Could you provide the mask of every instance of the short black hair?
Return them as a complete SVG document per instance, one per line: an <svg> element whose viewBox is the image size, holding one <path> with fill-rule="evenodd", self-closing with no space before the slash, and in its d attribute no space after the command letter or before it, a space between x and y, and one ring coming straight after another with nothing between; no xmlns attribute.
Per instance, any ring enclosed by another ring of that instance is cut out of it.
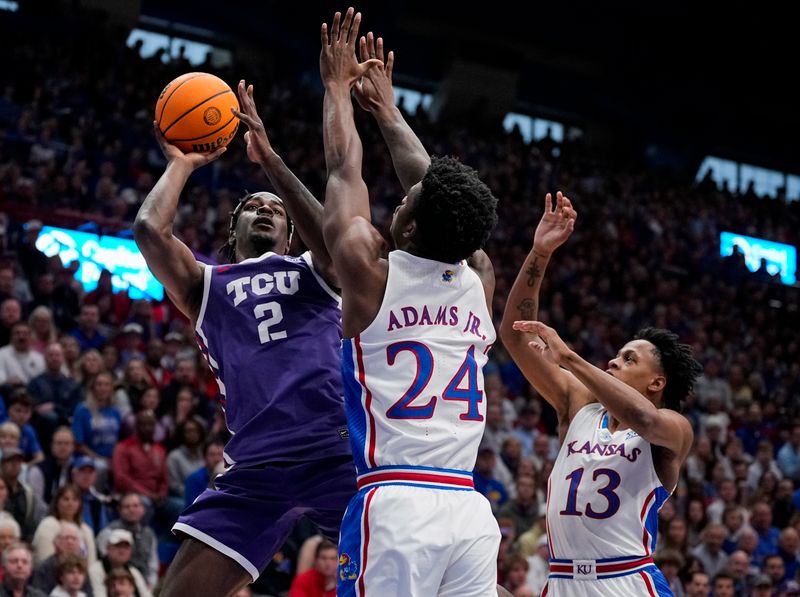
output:
<svg viewBox="0 0 800 597"><path fill-rule="evenodd" d="M486 243L498 219L496 211L498 201L486 184L480 180L477 171L463 164L455 158L433 156L429 167L422 181L422 187L416 202L413 214L417 227L414 241L422 256L449 263L454 263L467 258Z"/></svg>
<svg viewBox="0 0 800 597"><path fill-rule="evenodd" d="M667 380L663 394L665 407L679 412L683 412L683 403L692 390L695 381L702 371L702 367L698 361L694 359L692 348L686 344L679 343L678 335L668 330L648 327L637 331L634 340L646 340L655 346L653 352L663 370Z"/></svg>

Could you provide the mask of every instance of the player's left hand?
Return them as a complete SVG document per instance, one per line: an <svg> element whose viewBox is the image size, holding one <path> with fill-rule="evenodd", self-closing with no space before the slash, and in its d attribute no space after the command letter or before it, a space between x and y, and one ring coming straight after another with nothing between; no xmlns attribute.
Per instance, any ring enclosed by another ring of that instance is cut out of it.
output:
<svg viewBox="0 0 800 597"><path fill-rule="evenodd" d="M337 84L345 84L350 88L372 68L383 64L379 59L369 59L363 62L359 63L355 55L355 47L361 20L361 13L356 13L351 6L345 14L343 20L340 12L336 12L329 32L327 23L323 23L321 27L321 37L320 72L323 83L326 87Z"/></svg>
<svg viewBox="0 0 800 597"><path fill-rule="evenodd" d="M385 60L383 38L378 37L377 41L371 31L365 36L360 37L359 55L363 63L371 59L376 59L380 61L379 65L369 69L366 73L354 86L354 94L360 106L368 112L374 113L394 107L394 91L392 85L392 74L394 63L394 52L390 51Z"/></svg>
<svg viewBox="0 0 800 597"><path fill-rule="evenodd" d="M270 143L262 120L258 114L253 97L253 85L247 85L243 79L239 82L237 90L242 111L231 108L232 113L242 121L249 130L243 135L247 146L247 156L254 163L261 163L275 153Z"/></svg>
<svg viewBox="0 0 800 597"><path fill-rule="evenodd" d="M512 328L519 331L535 333L539 338L529 342L530 348L538 352L542 357L556 365L560 366L564 364L572 352L555 330L538 321L515 321Z"/></svg>
<svg viewBox="0 0 800 597"><path fill-rule="evenodd" d="M568 239L574 229L577 212L572 206L570 199L559 191L556 196L556 205L554 210L552 203L552 195L547 193L545 199L545 210L535 231L533 248L541 253L549 255Z"/></svg>

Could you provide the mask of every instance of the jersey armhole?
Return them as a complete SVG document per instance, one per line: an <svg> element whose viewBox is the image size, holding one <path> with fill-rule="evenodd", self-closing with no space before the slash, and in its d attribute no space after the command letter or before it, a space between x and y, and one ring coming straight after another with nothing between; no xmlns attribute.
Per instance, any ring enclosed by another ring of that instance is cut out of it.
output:
<svg viewBox="0 0 800 597"><path fill-rule="evenodd" d="M195 331L201 331L201 328L206 310L210 292L211 279L213 267L209 265L205 265L203 269L203 290L201 306L195 325Z"/></svg>
<svg viewBox="0 0 800 597"><path fill-rule="evenodd" d="M336 301L338 306L341 308L341 296L332 288L328 284L324 279L317 271L314 266L312 256L310 251L306 251L300 256L310 269L315 278L324 291Z"/></svg>

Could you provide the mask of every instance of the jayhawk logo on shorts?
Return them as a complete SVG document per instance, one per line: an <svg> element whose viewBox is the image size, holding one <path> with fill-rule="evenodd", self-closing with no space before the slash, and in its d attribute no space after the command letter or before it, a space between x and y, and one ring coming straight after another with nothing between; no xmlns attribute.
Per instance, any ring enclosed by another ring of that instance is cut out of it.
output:
<svg viewBox="0 0 800 597"><path fill-rule="evenodd" d="M339 577L341 581L350 580L355 580L358 576L358 565L356 561L352 560L348 554L344 553L339 556Z"/></svg>
<svg viewBox="0 0 800 597"><path fill-rule="evenodd" d="M445 270L442 275L442 281L445 282L451 282L455 273L453 270Z"/></svg>

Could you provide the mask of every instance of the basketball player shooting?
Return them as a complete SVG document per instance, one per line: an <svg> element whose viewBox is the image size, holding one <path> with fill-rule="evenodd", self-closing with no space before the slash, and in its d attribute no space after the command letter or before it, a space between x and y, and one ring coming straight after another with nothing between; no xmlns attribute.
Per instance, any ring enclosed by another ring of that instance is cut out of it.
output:
<svg viewBox="0 0 800 597"><path fill-rule="evenodd" d="M222 156L224 147L208 155L182 152L165 141L156 128L157 137L168 163L166 170L145 200L135 220L135 237L148 265L176 305L193 322L200 347L218 381L224 400L227 425L234 435L225 449L226 471L181 516L172 529L186 537L166 576L162 596L181 597L188 595L231 595L258 577L303 514L316 522L326 535L336 539L344 509L355 491L355 473L346 436L340 365L340 298L330 287L336 285L331 262L322 237L322 207L273 150L253 102L253 88L242 81L238 87L241 111L231 109L249 129L245 136L248 158L261 165L280 197L266 191L245 195L231 214L227 252L232 264L213 267L196 262L190 251L172 232L179 196L192 172ZM310 251L297 258L287 256L291 233L290 217Z"/></svg>
<svg viewBox="0 0 800 597"><path fill-rule="evenodd" d="M577 215L569 199L558 192L554 209L550 193L545 198L545 211L535 232L533 246L519 273L509 297L501 327L502 341L528 380L558 412L562 445L548 483L547 530L551 572L542 596L597 597L612 595L620 597L671 596L668 583L653 562L659 509L674 490L693 441L692 426L679 412L701 369L687 345L678 343L676 334L660 329L644 328L609 361L606 372L594 366L569 349L555 331L537 320L542 276L553 252L571 236Z"/></svg>
<svg viewBox="0 0 800 597"><path fill-rule="evenodd" d="M369 41L362 42L361 64L354 55L361 16L351 9L322 26L321 76L325 87L323 126L328 177L323 231L342 287L343 311L345 397L359 488L342 523L338 595L496 596L496 559L500 535L488 501L473 489L472 473L484 424L482 367L495 336L489 308L495 282L490 264L481 250L496 222L496 199L474 171L451 158L429 158L419 142L395 110L379 98L392 99L385 68ZM394 249L383 259L384 239L371 223L368 192L362 177L362 145L354 124L351 91L358 83L357 100L376 115L406 195L394 213L390 229ZM464 261L478 251L481 266L474 270Z"/></svg>

